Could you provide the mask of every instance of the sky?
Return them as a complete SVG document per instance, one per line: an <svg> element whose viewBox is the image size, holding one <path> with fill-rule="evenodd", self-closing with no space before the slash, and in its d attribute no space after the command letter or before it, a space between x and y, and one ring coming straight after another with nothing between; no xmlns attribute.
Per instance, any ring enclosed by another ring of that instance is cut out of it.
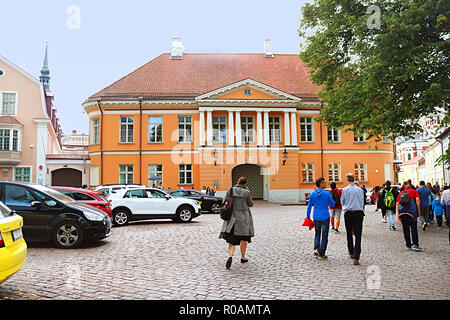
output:
<svg viewBox="0 0 450 320"><path fill-rule="evenodd" d="M83 100L165 52L171 52L171 38L182 37L186 53L262 53L264 40L270 37L274 53L299 53L301 40L298 31L302 5L310 1L281 0L172 0L168 1L144 0L111 1L97 0L93 1L77 0L14 0L0 0L0 10L3 14L0 20L0 55L4 57L38 79L44 56L46 39L49 49L50 87L55 96L54 102L64 134L70 134L74 129L79 133L88 133L88 118L82 107Z"/></svg>

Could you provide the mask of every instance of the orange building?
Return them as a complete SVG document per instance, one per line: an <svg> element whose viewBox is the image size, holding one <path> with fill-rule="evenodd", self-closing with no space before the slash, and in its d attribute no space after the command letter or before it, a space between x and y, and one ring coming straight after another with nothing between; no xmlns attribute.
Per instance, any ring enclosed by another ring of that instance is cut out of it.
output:
<svg viewBox="0 0 450 320"><path fill-rule="evenodd" d="M184 53L179 39L174 39L172 52L163 54L88 98L82 105L90 120L90 185L121 183L156 184L165 188L200 189L204 186L214 187L221 196L241 176L246 176L253 197L280 202L302 202L315 187L315 180L321 176L343 187L346 172L353 172L361 183L370 186L378 185L393 177L393 147L391 141L385 139L377 144L362 137L354 137L353 133L329 128L313 119L320 114L321 103L317 96L317 89L310 81L304 64L296 54L272 54L268 50L260 54L200 54Z"/></svg>

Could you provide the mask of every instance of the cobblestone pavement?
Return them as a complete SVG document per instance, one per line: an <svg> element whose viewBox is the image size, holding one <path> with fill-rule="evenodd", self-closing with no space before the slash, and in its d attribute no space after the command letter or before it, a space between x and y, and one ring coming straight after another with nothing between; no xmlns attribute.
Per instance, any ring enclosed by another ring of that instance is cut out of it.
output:
<svg viewBox="0 0 450 320"><path fill-rule="evenodd" d="M306 214L306 206L285 206L256 200L253 212L256 235L248 246L247 255L250 261L246 264L240 264L240 250L236 249L234 262L230 270L226 270L227 246L224 240L217 238L222 224L218 215L204 214L189 224L175 223L169 220L136 222L122 228L113 228L112 234L108 239L73 250L57 249L48 244L29 244L26 266L0 286L0 298L20 300L33 299L210 299L440 299L448 300L450 295L450 247L448 241L448 229L438 230L435 223L426 231L419 230L420 245L424 248L424 252L406 252L401 227L397 220L397 231L386 231L386 224L381 222L381 212L374 212L374 206L367 207L363 230L361 264L354 266L346 251L346 236L343 218L339 234L330 233L327 252L328 260L318 261L313 255L313 230L300 226Z"/></svg>

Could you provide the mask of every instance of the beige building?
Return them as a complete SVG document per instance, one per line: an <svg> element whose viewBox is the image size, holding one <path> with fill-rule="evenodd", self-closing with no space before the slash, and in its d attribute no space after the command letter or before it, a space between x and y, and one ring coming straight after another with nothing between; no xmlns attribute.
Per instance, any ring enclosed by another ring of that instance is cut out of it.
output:
<svg viewBox="0 0 450 320"><path fill-rule="evenodd" d="M49 183L46 179L47 166L46 161L46 154L51 153L55 154L61 152L60 141L60 128L56 114L51 104L52 98L46 90L44 84L5 58L0 56L0 158L1 180L9 180L39 183L44 185ZM45 58L43 72L47 63Z"/></svg>

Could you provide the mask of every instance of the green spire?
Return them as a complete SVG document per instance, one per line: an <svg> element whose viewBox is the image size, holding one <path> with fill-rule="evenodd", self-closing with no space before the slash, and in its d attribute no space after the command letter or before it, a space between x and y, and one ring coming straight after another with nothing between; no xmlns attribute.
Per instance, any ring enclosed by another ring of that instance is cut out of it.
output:
<svg viewBox="0 0 450 320"><path fill-rule="evenodd" d="M50 72L48 66L48 41L47 39L46 44L45 55L42 68L41 71L40 81L44 86L47 91L50 91Z"/></svg>

